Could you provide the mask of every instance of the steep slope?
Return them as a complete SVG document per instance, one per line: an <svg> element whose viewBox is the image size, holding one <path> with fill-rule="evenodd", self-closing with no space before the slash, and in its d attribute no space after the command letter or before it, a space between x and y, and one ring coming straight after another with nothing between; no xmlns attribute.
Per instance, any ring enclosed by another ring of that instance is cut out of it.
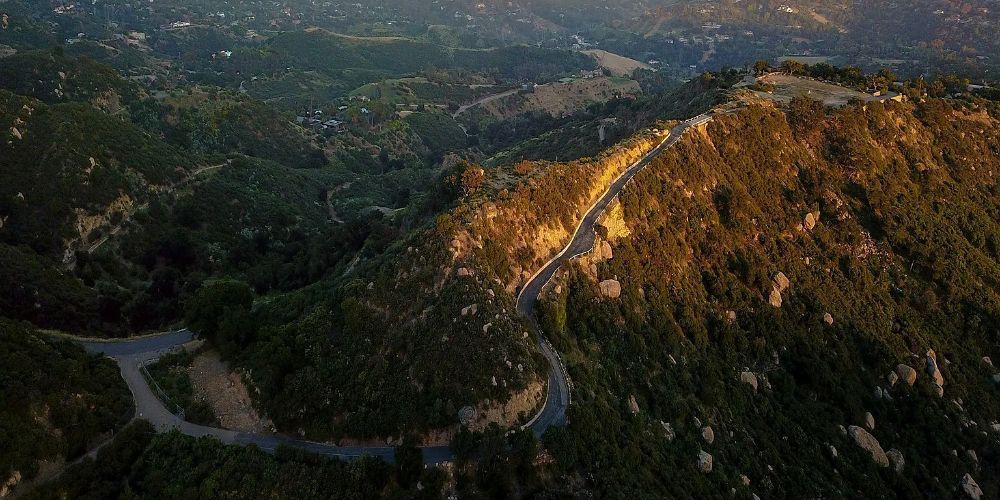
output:
<svg viewBox="0 0 1000 500"><path fill-rule="evenodd" d="M831 112L799 100L789 114L758 106L716 120L662 155L654 166L639 174L621 196L621 215L602 234L609 248L580 260L550 291L542 316L546 331L565 356L576 386L567 429L547 435L546 443L563 475L589 478L584 487L606 494L650 492L674 496L726 496L732 487L746 496L953 496L966 472L987 492L996 491L996 410L1000 405L995 366L1000 305L996 169L1000 167L997 103L930 100L916 104L859 104Z"/></svg>
<svg viewBox="0 0 1000 500"><path fill-rule="evenodd" d="M117 366L110 360L99 359L85 352L81 347L66 341L54 340L33 330L29 325L0 318L0 497L5 497L9 488L30 480L66 460L77 458L130 418L132 409L131 396L119 375Z"/></svg>
<svg viewBox="0 0 1000 500"><path fill-rule="evenodd" d="M4 221L0 233L0 240L27 244L40 253L60 257L73 247L73 240L89 241L95 238L94 231L150 197L153 193L166 189L182 180L196 163L189 155L168 145L131 124L99 111L88 105L75 103L49 105L0 90L0 127L4 139L0 145L0 175L5 181L0 187L0 217Z"/></svg>

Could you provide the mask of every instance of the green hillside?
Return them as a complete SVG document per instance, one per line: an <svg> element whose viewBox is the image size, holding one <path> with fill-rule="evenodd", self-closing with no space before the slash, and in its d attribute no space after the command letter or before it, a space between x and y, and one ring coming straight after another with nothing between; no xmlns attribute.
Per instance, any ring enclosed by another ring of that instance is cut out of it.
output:
<svg viewBox="0 0 1000 500"><path fill-rule="evenodd" d="M736 492L771 497L950 496L968 471L986 491L997 491L995 421L1000 391L984 355L996 360L1000 319L1000 284L995 279L998 264L997 185L990 173L1000 161L996 150L998 110L995 103L932 100L916 105L858 105L831 112L798 100L789 115L757 106L716 120L662 155L623 192L621 204L629 237L611 239L614 257L589 269L584 260L564 277L562 292L547 298L543 322L558 348L566 353L576 388L569 427L546 437L560 474L591 477L590 487L599 492L656 492L669 496L716 496ZM865 424L867 412L874 416L872 434L890 458L882 468L844 429ZM943 397L924 365L932 348L943 376ZM597 281L617 278L622 287L621 299L603 298ZM895 375L901 363L916 370L913 387ZM701 450L714 457L710 474L698 471Z"/></svg>

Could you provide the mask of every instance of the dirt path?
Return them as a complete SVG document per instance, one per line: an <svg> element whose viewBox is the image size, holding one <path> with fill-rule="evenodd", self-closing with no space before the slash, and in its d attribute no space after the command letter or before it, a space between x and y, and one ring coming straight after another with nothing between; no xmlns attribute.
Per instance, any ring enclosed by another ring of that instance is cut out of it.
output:
<svg viewBox="0 0 1000 500"><path fill-rule="evenodd" d="M134 214L139 211L148 207L149 202L146 202L133 207L122 215L122 221L118 224L112 227L107 233L87 247L87 253L93 253L106 243L110 238L120 233L126 223L130 222ZM188 176L174 184L164 189L163 193L173 193L179 188L189 183L197 177L206 172L218 169L231 163L227 160L225 163L200 167L192 171Z"/></svg>
<svg viewBox="0 0 1000 500"><path fill-rule="evenodd" d="M456 118L471 108L515 94L521 89L516 88L504 92L483 97L473 102L459 107L452 115L453 118Z"/></svg>

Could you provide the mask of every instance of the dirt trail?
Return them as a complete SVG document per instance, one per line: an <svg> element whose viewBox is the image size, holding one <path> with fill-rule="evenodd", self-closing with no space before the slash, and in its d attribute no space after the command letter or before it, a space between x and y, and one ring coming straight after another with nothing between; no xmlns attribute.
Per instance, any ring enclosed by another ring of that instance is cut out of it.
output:
<svg viewBox="0 0 1000 500"><path fill-rule="evenodd" d="M474 107L490 102L512 95L516 94L520 89L515 88L504 92L483 97L471 103L459 107L452 115L453 118L456 118L468 110Z"/></svg>
<svg viewBox="0 0 1000 500"><path fill-rule="evenodd" d="M122 219L120 223L112 227L107 233L87 247L87 253L93 253L106 243L110 238L120 233L125 224L129 222L134 214L138 211L148 207L149 201L134 206L129 210L122 214ZM200 175L206 172L218 169L231 163L227 160L225 163L200 167L192 171L188 176L174 184L164 189L161 193L173 193L179 188L189 183Z"/></svg>

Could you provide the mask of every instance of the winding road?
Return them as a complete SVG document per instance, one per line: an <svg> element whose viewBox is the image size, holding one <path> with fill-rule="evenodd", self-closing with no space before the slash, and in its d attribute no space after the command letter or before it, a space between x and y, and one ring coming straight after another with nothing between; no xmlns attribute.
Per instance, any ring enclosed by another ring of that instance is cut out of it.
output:
<svg viewBox="0 0 1000 500"><path fill-rule="evenodd" d="M150 386L143 372L143 366L195 339L194 334L186 329L176 331L118 341L108 341L75 339L88 351L105 355L116 360L135 401L136 417L148 420L160 431L178 430L184 434L195 437L211 436L226 444L255 445L265 451L273 451L282 444L326 456L352 460L364 456L374 456L391 463L394 459L394 447L344 447L268 434L253 434L194 424L169 411ZM535 318L535 304L540 291L563 263L592 249L596 238L595 225L605 210L631 179L665 149L675 144L686 130L711 120L713 115L708 113L687 120L674 127L659 144L621 174L585 213L569 243L529 279L517 296L516 310L532 322L542 353L550 365L545 403L540 411L521 429L529 429L539 438L549 427L566 425L566 412L571 400L572 382L559 355L542 335ZM447 446L421 447L424 464L436 464L453 460L454 456Z"/></svg>

